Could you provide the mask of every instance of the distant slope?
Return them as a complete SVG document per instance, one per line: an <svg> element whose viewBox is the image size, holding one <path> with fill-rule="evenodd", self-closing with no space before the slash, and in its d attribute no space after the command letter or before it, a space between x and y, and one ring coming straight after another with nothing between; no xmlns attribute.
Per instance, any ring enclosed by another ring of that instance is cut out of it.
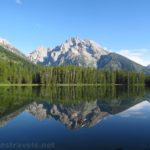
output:
<svg viewBox="0 0 150 150"><path fill-rule="evenodd" d="M129 59L121 55L114 53L109 53L108 55L102 56L98 62L97 63L98 69L116 70L120 70L133 71L139 72L150 73L150 71L145 67L132 61Z"/></svg>
<svg viewBox="0 0 150 150"><path fill-rule="evenodd" d="M27 83L32 84L33 78L33 74L37 69L37 65L33 64L32 62L27 60L27 59L20 56L0 46L0 84L25 84Z"/></svg>
<svg viewBox="0 0 150 150"><path fill-rule="evenodd" d="M24 58L17 55L5 48L1 46L0 47L0 58L1 60L10 61L17 63L25 62L29 62L32 63L30 61L26 61L28 60Z"/></svg>
<svg viewBox="0 0 150 150"><path fill-rule="evenodd" d="M16 54L1 46L0 47L0 62L6 62L4 63L9 62L11 62L17 65L18 67L18 64L21 68L21 65L24 69L24 67L28 68L32 69L30 68L34 68L37 66L35 64L25 57L25 58L20 56Z"/></svg>
<svg viewBox="0 0 150 150"><path fill-rule="evenodd" d="M26 54L21 53L17 48L14 47L16 46L14 46L8 41L6 39L0 38L0 46L15 54L25 59L26 59L28 58L24 55Z"/></svg>
<svg viewBox="0 0 150 150"><path fill-rule="evenodd" d="M150 65L148 65L147 68L150 69Z"/></svg>

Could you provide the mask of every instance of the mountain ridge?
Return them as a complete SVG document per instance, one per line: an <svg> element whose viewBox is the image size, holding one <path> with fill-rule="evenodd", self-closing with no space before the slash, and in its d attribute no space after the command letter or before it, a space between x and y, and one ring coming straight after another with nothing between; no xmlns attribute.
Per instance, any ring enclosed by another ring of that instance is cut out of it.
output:
<svg viewBox="0 0 150 150"><path fill-rule="evenodd" d="M50 66L71 65L73 65L85 67L91 67L99 69L112 70L121 70L132 71L143 72L147 74L150 73L150 72L147 68L147 67L141 65L133 61L126 57L116 53L110 52L105 49L101 46L92 40L82 39L84 40L77 38L70 38L70 39L52 49L48 48L43 48L44 52L42 50L39 54L39 49L35 50L34 52L30 53L29 57L34 63L39 64Z"/></svg>
<svg viewBox="0 0 150 150"><path fill-rule="evenodd" d="M38 49L36 50L32 53L30 53L29 58L35 62L39 64L49 65L53 65L55 66L65 64L70 65L74 65L88 67L93 67L97 68L97 60L102 56L100 55L104 55L108 54L108 52L95 42L91 40L82 40L78 38L69 38L71 39L67 40L62 44L52 49L48 48L47 49L47 56L41 54L43 61L39 61L38 56L35 54L38 53Z"/></svg>
<svg viewBox="0 0 150 150"><path fill-rule="evenodd" d="M98 65L99 67L98 69L117 70L119 70L132 71L143 72L148 73L147 68L127 58L126 57L116 53L109 53L109 54L105 56L101 56L103 57L98 61Z"/></svg>
<svg viewBox="0 0 150 150"><path fill-rule="evenodd" d="M27 59L26 55L24 54L14 46L7 40L3 38L0 38L0 46L6 49L7 50L8 50L13 53L14 53L19 56L25 59Z"/></svg>
<svg viewBox="0 0 150 150"><path fill-rule="evenodd" d="M14 57L15 56L10 53L14 53L17 56L24 59L26 61L32 62L32 63L44 65L49 66L62 66L72 65L77 66L94 68L104 70L113 70L111 71L120 70L142 72L146 74L150 74L150 66L145 67L119 54L110 52L105 49L101 46L95 42L91 40L75 38L71 38L67 40L63 43L59 45L52 49L52 48L39 47L39 48L30 53L27 57L11 44L7 40L0 38L1 55L4 60L5 56L9 59L12 58L13 57L7 57L10 55Z"/></svg>
<svg viewBox="0 0 150 150"><path fill-rule="evenodd" d="M150 69L150 64L146 66L148 67L146 68Z"/></svg>

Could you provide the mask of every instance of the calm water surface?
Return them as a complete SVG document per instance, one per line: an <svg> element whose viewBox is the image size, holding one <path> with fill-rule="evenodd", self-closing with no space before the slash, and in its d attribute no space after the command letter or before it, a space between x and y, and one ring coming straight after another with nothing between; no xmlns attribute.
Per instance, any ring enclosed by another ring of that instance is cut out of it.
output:
<svg viewBox="0 0 150 150"><path fill-rule="evenodd" d="M66 150L70 149L87 150L134 150L132 149L141 150L145 150L150 149L150 94L149 89L142 87L123 87L118 87L52 87L0 87L0 149L43 149Z"/></svg>

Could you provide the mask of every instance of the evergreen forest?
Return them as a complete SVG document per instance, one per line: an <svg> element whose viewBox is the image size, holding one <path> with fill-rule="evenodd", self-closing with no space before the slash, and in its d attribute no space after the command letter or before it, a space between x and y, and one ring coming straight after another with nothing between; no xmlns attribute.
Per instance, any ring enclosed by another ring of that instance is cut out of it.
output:
<svg viewBox="0 0 150 150"><path fill-rule="evenodd" d="M117 84L134 85L142 85L146 84L149 85L150 83L150 76L145 74L141 72L137 72L118 70L114 71L108 70L101 70L93 68L86 68L75 66L48 66L36 65L31 62L30 61L15 54L11 52L6 50L2 47L0 47L0 84L42 84L46 85L65 84L86 84L113 85Z"/></svg>

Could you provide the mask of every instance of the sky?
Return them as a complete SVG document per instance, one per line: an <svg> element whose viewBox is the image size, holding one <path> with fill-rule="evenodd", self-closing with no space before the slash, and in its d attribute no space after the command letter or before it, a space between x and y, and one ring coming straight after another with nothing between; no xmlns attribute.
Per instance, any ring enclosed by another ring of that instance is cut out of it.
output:
<svg viewBox="0 0 150 150"><path fill-rule="evenodd" d="M143 65L147 65L150 64L150 0L0 0L0 6L1 10L0 15L0 37L8 40L19 49L26 54L41 46L49 47L53 48L58 45L62 43L71 37L77 37L83 39L90 39L95 41L112 52L116 52L125 56Z"/></svg>

